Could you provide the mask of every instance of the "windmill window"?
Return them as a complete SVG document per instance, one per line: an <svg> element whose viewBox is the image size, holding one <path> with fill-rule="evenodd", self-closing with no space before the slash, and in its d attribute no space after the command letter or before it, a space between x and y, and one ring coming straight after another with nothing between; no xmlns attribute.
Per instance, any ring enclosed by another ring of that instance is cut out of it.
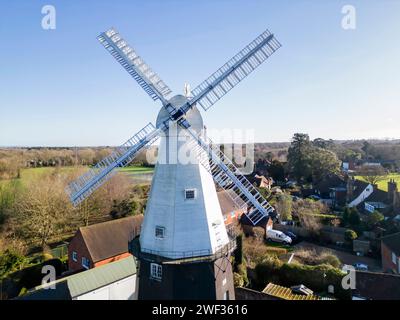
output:
<svg viewBox="0 0 400 320"><path fill-rule="evenodd" d="M155 237L159 239L163 239L165 236L165 227L160 226L156 226L155 229Z"/></svg>
<svg viewBox="0 0 400 320"><path fill-rule="evenodd" d="M185 189L185 199L195 199L196 195L196 189Z"/></svg>
<svg viewBox="0 0 400 320"><path fill-rule="evenodd" d="M75 262L77 262L77 253L78 252L74 251L72 253L72 260Z"/></svg>
<svg viewBox="0 0 400 320"><path fill-rule="evenodd" d="M161 280L162 278L162 266L158 264L154 263L151 263L150 266L150 276L152 279Z"/></svg>

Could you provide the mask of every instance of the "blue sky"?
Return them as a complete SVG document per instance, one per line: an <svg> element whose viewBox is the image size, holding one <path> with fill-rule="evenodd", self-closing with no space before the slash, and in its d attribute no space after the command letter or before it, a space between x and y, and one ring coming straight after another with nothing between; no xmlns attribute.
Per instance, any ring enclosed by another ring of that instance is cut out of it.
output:
<svg viewBox="0 0 400 320"><path fill-rule="evenodd" d="M0 146L49 146L118 145L150 121L154 123L160 105L152 101L95 39L97 35L111 26L116 27L125 38L176 93L182 93L184 81L194 87L217 69L266 28L272 31L283 45L272 57L208 111L202 113L208 128L254 130L256 142L289 141L294 132L307 132L313 138L318 137L340 139L379 138L400 138L400 76L400 0L325 0L241 1L237 0L189 1L178 0L140 1L49 0L43 1L1 0L0 34L2 42L0 53ZM357 26L355 30L345 30L341 28L342 5L353 4L357 11ZM57 11L56 30L41 29L42 5L53 4Z"/></svg>

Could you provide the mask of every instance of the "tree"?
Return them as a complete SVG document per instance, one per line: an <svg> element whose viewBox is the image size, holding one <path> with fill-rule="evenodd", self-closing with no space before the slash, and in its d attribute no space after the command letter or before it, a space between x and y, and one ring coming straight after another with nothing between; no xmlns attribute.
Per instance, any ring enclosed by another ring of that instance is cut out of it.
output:
<svg viewBox="0 0 400 320"><path fill-rule="evenodd" d="M278 198L277 202L275 206L275 209L280 216L280 219L284 221L291 221L292 219L292 199L290 195L286 194L280 194Z"/></svg>
<svg viewBox="0 0 400 320"><path fill-rule="evenodd" d="M65 184L61 177L58 175L47 174L49 175L43 175L41 179L26 182L25 189L17 195L15 203L16 208L15 213L18 225L18 228L25 238L38 240L39 244L44 247L64 224L72 210L72 207L65 193Z"/></svg>
<svg viewBox="0 0 400 320"><path fill-rule="evenodd" d="M373 146L367 141L364 141L362 146L361 149L364 153L365 155L365 159L367 159L368 160L370 156L371 151L373 150Z"/></svg>
<svg viewBox="0 0 400 320"><path fill-rule="evenodd" d="M360 225L361 220L360 215L358 211L355 207L353 207L349 209L348 224L353 227L356 227Z"/></svg>
<svg viewBox="0 0 400 320"><path fill-rule="evenodd" d="M300 207L297 212L297 216L302 227L306 229L310 232L311 237L318 237L322 228L322 226L321 219L315 214L321 213L316 211L311 208L304 207Z"/></svg>
<svg viewBox="0 0 400 320"><path fill-rule="evenodd" d="M270 176L275 180L273 181L283 181L285 177L285 173L284 166L281 162L277 160L273 160L270 165L268 169L268 172Z"/></svg>
<svg viewBox="0 0 400 320"><path fill-rule="evenodd" d="M384 220L384 216L379 212L375 210L375 211L369 214L367 219L367 223L370 228L374 227L376 225L380 222Z"/></svg>
<svg viewBox="0 0 400 320"><path fill-rule="evenodd" d="M311 154L311 163L312 179L314 183L318 183L327 177L331 175L339 173L340 169L340 162L337 157L336 154L329 150L324 149L317 147L313 147Z"/></svg>
<svg viewBox="0 0 400 320"><path fill-rule="evenodd" d="M122 174L116 174L109 180L75 208L74 213L81 222L81 224L86 226L90 224L95 220L102 219L106 219L108 215L112 213L116 217L126 214L123 212L118 213L114 211L118 206L120 211L122 209L126 210L123 201L129 199L131 190L131 182L127 176ZM137 204L130 203L130 208L137 208ZM74 175L80 175L81 170L77 170ZM71 181L75 179L70 176Z"/></svg>
<svg viewBox="0 0 400 320"><path fill-rule="evenodd" d="M323 149L328 149L332 148L334 144L332 140L325 140L321 138L315 138L312 143L315 147Z"/></svg>
<svg viewBox="0 0 400 320"><path fill-rule="evenodd" d="M288 165L290 171L298 181L312 181L316 183L333 174L337 174L340 170L340 162L335 153L327 149L334 143L331 141L326 141L320 138L316 139L311 143L307 134L296 133L293 138L288 153Z"/></svg>
<svg viewBox="0 0 400 320"><path fill-rule="evenodd" d="M343 212L342 217L343 223L345 226L349 224L349 221L350 211L349 207L346 206Z"/></svg>
<svg viewBox="0 0 400 320"><path fill-rule="evenodd" d="M299 133L295 133L288 151L288 162L289 170L298 181L305 180L309 180L311 177L311 165L310 152L312 146L308 134Z"/></svg>
<svg viewBox="0 0 400 320"><path fill-rule="evenodd" d="M384 180L386 177L387 173L384 168L380 165L364 165L358 171L358 173L364 180L372 185L376 185L379 181Z"/></svg>
<svg viewBox="0 0 400 320"><path fill-rule="evenodd" d="M350 207L352 208L346 207L345 208L343 212L342 217L342 218L344 226L349 226L356 227L359 225L360 225L361 220L360 215L356 207Z"/></svg>

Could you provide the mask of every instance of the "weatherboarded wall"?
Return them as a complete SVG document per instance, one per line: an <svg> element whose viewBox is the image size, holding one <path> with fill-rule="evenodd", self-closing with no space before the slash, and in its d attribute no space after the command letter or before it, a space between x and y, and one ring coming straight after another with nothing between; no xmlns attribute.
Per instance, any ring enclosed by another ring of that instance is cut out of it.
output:
<svg viewBox="0 0 400 320"><path fill-rule="evenodd" d="M115 282L103 287L81 295L73 298L73 300L137 300L136 275L131 276L126 278Z"/></svg>

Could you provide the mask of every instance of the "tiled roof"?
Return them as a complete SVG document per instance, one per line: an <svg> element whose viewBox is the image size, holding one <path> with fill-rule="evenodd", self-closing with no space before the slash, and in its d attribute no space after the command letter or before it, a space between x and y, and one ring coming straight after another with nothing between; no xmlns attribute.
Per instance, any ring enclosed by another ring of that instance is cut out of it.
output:
<svg viewBox="0 0 400 320"><path fill-rule="evenodd" d="M237 204L232 200L231 196L236 197L232 190L227 190L229 191L222 190L224 191L219 191L217 194L221 209L222 213L225 214L235 211L243 209L246 209L246 204L241 198L237 199Z"/></svg>
<svg viewBox="0 0 400 320"><path fill-rule="evenodd" d="M78 232L81 232L82 236L93 261L96 262L128 252L128 243L131 238L140 234L140 230L143 219L143 215L137 215L96 224L89 226L80 228Z"/></svg>

